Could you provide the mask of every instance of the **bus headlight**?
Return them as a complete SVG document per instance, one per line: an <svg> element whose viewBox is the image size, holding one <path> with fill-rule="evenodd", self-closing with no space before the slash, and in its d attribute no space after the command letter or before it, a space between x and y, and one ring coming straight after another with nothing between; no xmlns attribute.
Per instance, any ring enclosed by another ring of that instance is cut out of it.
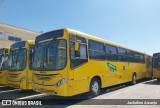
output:
<svg viewBox="0 0 160 108"><path fill-rule="evenodd" d="M21 82L23 81L26 80L26 76L23 77L18 81Z"/></svg>
<svg viewBox="0 0 160 108"><path fill-rule="evenodd" d="M61 86L63 84L68 81L68 78L64 78L60 80L53 86L57 87Z"/></svg>

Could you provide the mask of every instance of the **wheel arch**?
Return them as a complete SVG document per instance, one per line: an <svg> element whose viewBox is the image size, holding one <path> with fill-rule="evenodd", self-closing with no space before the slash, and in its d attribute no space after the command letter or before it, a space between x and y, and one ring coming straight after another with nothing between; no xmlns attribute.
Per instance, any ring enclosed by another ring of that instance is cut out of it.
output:
<svg viewBox="0 0 160 108"><path fill-rule="evenodd" d="M102 81L100 76L96 75L95 77L94 75L91 79L89 84L91 84L91 81L94 79L100 80L99 81L101 89L102 87Z"/></svg>
<svg viewBox="0 0 160 108"><path fill-rule="evenodd" d="M133 75L137 76L137 73L135 72L133 72L132 77Z"/></svg>

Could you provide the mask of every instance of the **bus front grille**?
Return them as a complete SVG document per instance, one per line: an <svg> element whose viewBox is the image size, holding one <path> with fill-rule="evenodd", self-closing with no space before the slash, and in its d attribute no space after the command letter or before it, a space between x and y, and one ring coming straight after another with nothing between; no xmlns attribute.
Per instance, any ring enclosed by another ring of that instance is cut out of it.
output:
<svg viewBox="0 0 160 108"><path fill-rule="evenodd" d="M9 74L9 77L12 78L16 78L20 75L18 74Z"/></svg>
<svg viewBox="0 0 160 108"><path fill-rule="evenodd" d="M35 77L39 80L49 80L55 77L57 75L53 74L46 74L48 75L44 74L46 75L38 74L34 74Z"/></svg>

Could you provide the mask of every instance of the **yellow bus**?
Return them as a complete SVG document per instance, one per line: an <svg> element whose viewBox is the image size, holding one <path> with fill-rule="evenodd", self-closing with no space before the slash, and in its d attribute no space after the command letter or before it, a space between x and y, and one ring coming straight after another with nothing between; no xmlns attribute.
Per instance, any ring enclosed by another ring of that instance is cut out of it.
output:
<svg viewBox="0 0 160 108"><path fill-rule="evenodd" d="M40 35L36 37L35 42L35 48L33 64L33 74L32 76L33 90L44 93L61 96L71 96L87 92L89 92L89 95L92 97L99 95L101 88L103 88L127 82L132 82L132 84L136 84L136 81L146 77L146 54L123 46L106 40L102 39L77 31L70 29L64 28L66 29L60 29L48 32Z"/></svg>
<svg viewBox="0 0 160 108"><path fill-rule="evenodd" d="M10 48L1 48L0 51L0 84L4 85L8 85L7 75L8 73L9 62L9 58Z"/></svg>
<svg viewBox="0 0 160 108"><path fill-rule="evenodd" d="M32 79L32 75L31 70L32 66L32 62L34 47L34 43L36 43L32 40L26 40L28 41L23 41L15 43L16 44L11 45L10 52L11 65L9 70L8 75L9 86L11 87L18 88L26 90L32 89L32 83L31 85Z"/></svg>
<svg viewBox="0 0 160 108"><path fill-rule="evenodd" d="M154 53L153 56L153 78L157 79L157 81L160 81L160 53Z"/></svg>

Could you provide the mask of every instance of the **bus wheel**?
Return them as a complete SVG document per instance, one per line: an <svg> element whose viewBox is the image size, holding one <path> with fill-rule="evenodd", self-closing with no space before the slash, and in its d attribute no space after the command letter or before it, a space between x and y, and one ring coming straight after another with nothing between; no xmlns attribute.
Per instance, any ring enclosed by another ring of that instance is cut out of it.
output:
<svg viewBox="0 0 160 108"><path fill-rule="evenodd" d="M90 85L89 98L95 97L99 95L100 94L101 86L100 88L100 83L99 79L95 78L93 80L92 78Z"/></svg>
<svg viewBox="0 0 160 108"><path fill-rule="evenodd" d="M137 75L133 74L132 79L132 85L135 85L136 83L136 76Z"/></svg>

